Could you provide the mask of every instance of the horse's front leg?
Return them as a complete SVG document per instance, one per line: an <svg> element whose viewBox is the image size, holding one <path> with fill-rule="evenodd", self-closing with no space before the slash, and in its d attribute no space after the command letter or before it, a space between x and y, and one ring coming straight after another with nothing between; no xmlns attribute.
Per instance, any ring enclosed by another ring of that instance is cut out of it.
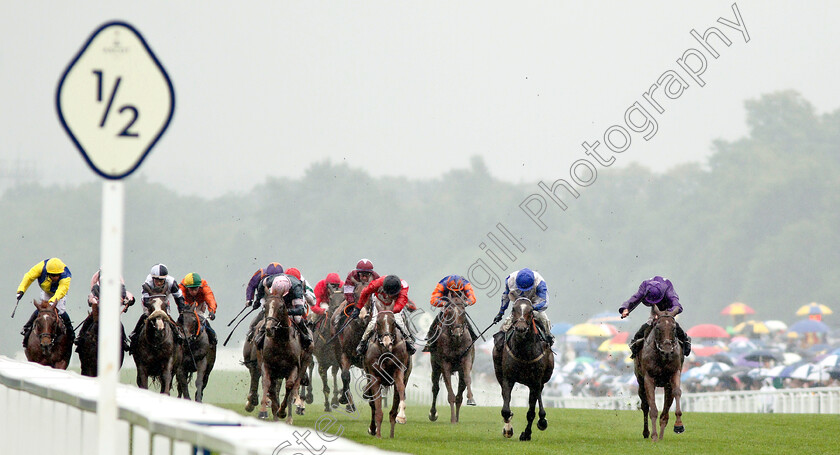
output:
<svg viewBox="0 0 840 455"><path fill-rule="evenodd" d="M540 388L538 400L539 406L539 418L537 426L539 430L543 431L547 429L548 424L546 418L546 412L544 409L542 397L541 395L544 387L544 385L541 385Z"/></svg>
<svg viewBox="0 0 840 455"><path fill-rule="evenodd" d="M644 386L644 379L637 376L637 382L639 385L638 390L638 394L640 398L640 407L643 412L643 438L649 438L649 433L648 420L649 408L646 390Z"/></svg>
<svg viewBox="0 0 840 455"><path fill-rule="evenodd" d="M676 421L674 425L674 432L678 434L683 433L685 430L683 423L681 419L682 415L681 406L681 381L680 370L677 370L671 380L672 393L676 404L675 411Z"/></svg>
<svg viewBox="0 0 840 455"><path fill-rule="evenodd" d="M178 393L178 398L182 398L190 400L189 390L189 386L187 378L187 374L183 366L184 365L178 365L176 369L176 378Z"/></svg>
<svg viewBox="0 0 840 455"><path fill-rule="evenodd" d="M539 387L535 386L529 386L529 408L526 415L527 422L525 430L520 435L520 441L531 441L532 425L533 421L536 415L535 408L537 400L539 397Z"/></svg>
<svg viewBox="0 0 840 455"><path fill-rule="evenodd" d="M324 393L325 401L325 412L331 412L332 410L330 403L330 389L328 383L328 376L329 366L319 361L318 366L318 373L322 380L322 392Z"/></svg>
<svg viewBox="0 0 840 455"><path fill-rule="evenodd" d="M440 388L439 379L440 381L441 372L438 364L432 361L432 371L431 375L432 389L432 403L431 408L429 414L429 421L436 421L438 417L436 407L436 401Z"/></svg>
<svg viewBox="0 0 840 455"><path fill-rule="evenodd" d="M205 387L205 378L207 367L207 361L206 357L199 361L197 367L195 385L195 402L203 402L203 391ZM189 398L188 381L186 385L187 398Z"/></svg>
<svg viewBox="0 0 840 455"><path fill-rule="evenodd" d="M299 378L300 370L295 366L285 381L285 392L281 407L283 413L286 418L286 424L292 424L293 422L292 404L294 403L294 396L299 398L300 376Z"/></svg>
<svg viewBox="0 0 840 455"><path fill-rule="evenodd" d="M501 412L502 417L505 424L503 428L503 437L510 438L513 434L513 429L511 421L513 414L510 410L511 393L514 384L505 379L504 379L501 385L503 402L503 406Z"/></svg>
<svg viewBox="0 0 840 455"><path fill-rule="evenodd" d="M340 390L338 386L337 380L340 369L340 364L336 363L329 368L332 374L333 385L332 398L330 402L331 407L337 407L339 403L340 394Z"/></svg>
<svg viewBox="0 0 840 455"><path fill-rule="evenodd" d="M450 423L457 423L455 404L455 394L453 390L451 378L452 373L451 369L451 365L448 361L444 360L441 363L441 367L444 384L447 390L447 401L450 406Z"/></svg>
<svg viewBox="0 0 840 455"><path fill-rule="evenodd" d="M477 404L474 399L474 396L471 387L471 372L473 365L474 357L468 354L462 361L462 365L461 372L465 382L467 394L467 400L466 404L469 406L476 406Z"/></svg>
<svg viewBox="0 0 840 455"><path fill-rule="evenodd" d="M148 389L148 374L146 369L144 365L137 361L136 382L138 387L142 389Z"/></svg>
<svg viewBox="0 0 840 455"><path fill-rule="evenodd" d="M276 421L278 410L275 410L277 399L272 400L272 391L276 391L276 385L274 384L271 372L264 359L260 364L262 385L262 397L260 401L260 409L258 417L262 419L268 419L268 414L267 407L270 400Z"/></svg>
<svg viewBox="0 0 840 455"><path fill-rule="evenodd" d="M463 402L463 393L466 388L466 383L464 373L462 369L458 375L458 387L455 399L455 423L459 422L460 409Z"/></svg>
<svg viewBox="0 0 840 455"><path fill-rule="evenodd" d="M669 420L670 408L673 401L673 397L670 384L664 388L664 399L662 412L660 413L659 424L659 440L664 439L665 430Z"/></svg>
<svg viewBox="0 0 840 455"><path fill-rule="evenodd" d="M657 430L657 421L659 412L658 411L655 399L655 383L653 378L648 375L644 377L646 397L649 408L649 412L651 435L651 441L658 441L659 437Z"/></svg>
<svg viewBox="0 0 840 455"><path fill-rule="evenodd" d="M339 404L346 404L347 410L349 412L355 412L355 408L352 395L350 391L350 379L351 381L350 370L351 364L350 360L346 354L342 354L341 359L341 368L342 390L339 400Z"/></svg>
<svg viewBox="0 0 840 455"><path fill-rule="evenodd" d="M394 378L394 395L393 399L392 412L396 411L396 415L392 418L391 425L392 423L391 436L393 438L393 431L394 422L401 424L405 424L407 421L406 413L405 390L405 371L399 368L395 371Z"/></svg>

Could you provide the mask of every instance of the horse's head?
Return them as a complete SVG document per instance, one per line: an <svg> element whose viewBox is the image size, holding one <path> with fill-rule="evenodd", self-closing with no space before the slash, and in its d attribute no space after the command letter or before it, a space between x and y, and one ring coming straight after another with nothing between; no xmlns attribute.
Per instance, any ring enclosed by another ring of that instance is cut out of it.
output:
<svg viewBox="0 0 840 455"><path fill-rule="evenodd" d="M385 310L379 312L376 319L375 328L376 337L378 344L382 347L384 351L390 352L396 343L396 325L394 313L390 311Z"/></svg>
<svg viewBox="0 0 840 455"><path fill-rule="evenodd" d="M463 335L466 329L466 325L467 321L466 316L466 312L463 300L456 298L451 298L445 306L441 318L441 322L450 337L459 338Z"/></svg>
<svg viewBox="0 0 840 455"><path fill-rule="evenodd" d="M147 322L151 323L155 330L155 337L161 337L166 327L166 321L168 318L168 314L166 310L168 309L168 300L164 297L152 297L144 304L150 313Z"/></svg>
<svg viewBox="0 0 840 455"><path fill-rule="evenodd" d="M180 312L179 322L190 342L195 342L199 336L201 328L198 316L194 310L188 310Z"/></svg>
<svg viewBox="0 0 840 455"><path fill-rule="evenodd" d="M46 356L55 343L55 339L59 336L62 325L58 324L59 317L56 308L55 304L52 304L48 301L33 301L34 304L38 310L38 314L33 324L33 331L38 338L42 353Z"/></svg>
<svg viewBox="0 0 840 455"><path fill-rule="evenodd" d="M682 352L677 350L681 348L676 338L676 329L675 312L662 311L653 305L653 312L655 316L652 329L654 343L657 350L661 353L667 356L673 355Z"/></svg>
<svg viewBox="0 0 840 455"><path fill-rule="evenodd" d="M265 330L268 337L275 337L278 328L288 328L290 325L288 319L288 314L284 298L281 296L268 294L265 299Z"/></svg>
<svg viewBox="0 0 840 455"><path fill-rule="evenodd" d="M532 303L529 299L522 297L516 300L513 304L512 312L513 328L518 332L523 332L532 328L534 324L534 319Z"/></svg>

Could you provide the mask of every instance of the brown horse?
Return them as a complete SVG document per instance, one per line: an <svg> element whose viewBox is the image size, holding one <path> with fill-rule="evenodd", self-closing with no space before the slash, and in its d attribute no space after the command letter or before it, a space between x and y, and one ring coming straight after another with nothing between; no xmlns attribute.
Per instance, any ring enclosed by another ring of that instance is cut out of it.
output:
<svg viewBox="0 0 840 455"><path fill-rule="evenodd" d="M73 340L68 333L64 323L59 316L55 306L47 301L40 301L34 300L33 303L39 312L33 323L33 328L29 335L26 343L25 354L28 361L58 369L67 369L72 353Z"/></svg>
<svg viewBox="0 0 840 455"><path fill-rule="evenodd" d="M682 414L680 403L681 391L681 373L683 362L682 348L676 337L675 313L662 311L655 305L651 308L655 316L650 330L645 339L643 348L634 360L635 374L639 385L638 392L641 402L644 423L643 438L651 436L651 440L655 441L663 439L669 417L669 409L676 399L674 433L681 433L685 431L681 418ZM665 393L661 417L656 405L655 396L655 387L663 387ZM656 422L658 415L660 424L659 432L657 432ZM648 414L650 416L651 434L648 427Z"/></svg>
<svg viewBox="0 0 840 455"><path fill-rule="evenodd" d="M302 377L307 365L303 363L307 353L301 348L300 337L289 316L284 299L280 296L267 295L265 299L266 310L262 327L265 331L265 337L261 348L257 348L257 360L262 373L263 405L270 401L274 421L285 418L288 424L293 423L291 409L292 403L291 398L296 398L298 407L302 406L302 401L297 397ZM285 394L281 403L278 396L278 388L285 379Z"/></svg>
<svg viewBox="0 0 840 455"><path fill-rule="evenodd" d="M179 398L190 399L189 386L192 374L196 373L195 386L195 401L203 402L203 391L207 385L209 377L214 365L216 356L216 345L210 343L209 336L205 327L206 321L202 320L193 308L180 313L178 322L184 332L186 338L183 344L179 346L182 360L177 364L176 371L178 394Z"/></svg>
<svg viewBox="0 0 840 455"><path fill-rule="evenodd" d="M325 412L331 412L333 406L338 406L339 394L337 382L337 376L341 368L340 358L341 354L339 341L333 338L336 329L330 322L333 315L344 299L343 293L339 290L331 294L328 308L323 317L319 318L313 328L314 340L314 355L318 362L318 371L322 381L323 392L325 399L324 407ZM309 373L310 381L306 395L308 403L312 387L312 372L315 362L311 362ZM328 373L331 368L333 383L333 395L330 401L330 389L328 383Z"/></svg>
<svg viewBox="0 0 840 455"><path fill-rule="evenodd" d="M442 315L437 337L430 352L432 371L431 375L432 385L432 405L429 414L429 420L437 421L436 400L440 387L439 382L442 375L448 394L447 399L450 405L451 416L450 423L458 423L460 409L463 399L463 391L467 390L468 403L473 402L473 395L471 389L471 372L475 355L473 340L467 327L468 322L463 300L455 298L445 306ZM453 392L452 382L451 378L456 372L459 376L457 394Z"/></svg>
<svg viewBox="0 0 840 455"><path fill-rule="evenodd" d="M353 308L352 304L343 307L343 316L339 321L339 328L342 332L338 335L340 342L340 358L342 389L339 399L339 404L346 404L348 412L355 412L355 407L350 389L350 367L355 366L364 370L364 359L356 354L356 349L371 318L372 302L368 301L364 305L363 309L358 318L350 320L349 315ZM367 282L357 282L355 290L357 302L364 286L368 284Z"/></svg>
<svg viewBox="0 0 840 455"><path fill-rule="evenodd" d="M98 372L98 303L93 303L91 307L91 312L83 323L78 335L79 343L77 351L81 365L81 374L85 376L96 377ZM125 339L125 333L124 326L120 322L121 333L120 344L121 342L119 368L123 365L125 351L122 346L122 340Z"/></svg>
<svg viewBox="0 0 840 455"><path fill-rule="evenodd" d="M496 341L493 352L495 374L502 390L503 406L501 412L504 422L503 435L509 439L513 434L513 428L511 424L512 413L510 409L511 392L516 382L529 387L529 409L526 416L528 421L525 431L520 434L520 441L530 441L532 424L535 417L535 403L539 402L539 420L537 426L539 430L545 430L548 425L541 395L544 386L552 375L554 363L554 355L547 344L543 342L537 331L534 319L532 304L527 298L520 298L513 303L512 314L513 325L506 333L500 332L495 335Z"/></svg>
<svg viewBox="0 0 840 455"><path fill-rule="evenodd" d="M393 385L395 389L392 406L389 414L389 418L391 426L390 437L394 437L395 423L406 424L405 407L405 390L412 368L411 357L408 353L405 345L406 341L396 326L395 315L391 310L383 310L377 313L375 334L369 339L368 348L364 361L364 368L368 379L368 383L363 395L369 402L371 409L371 422L368 430L369 434L381 439L381 428L383 416L382 405L382 389Z"/></svg>
<svg viewBox="0 0 840 455"><path fill-rule="evenodd" d="M153 297L144 305L151 312L141 327L136 346L132 346L132 353L137 370L136 382L139 388L148 389L149 377L160 382L160 393L169 395L171 388L176 366L180 363L180 350L176 343L175 325L166 311L167 305L166 297Z"/></svg>

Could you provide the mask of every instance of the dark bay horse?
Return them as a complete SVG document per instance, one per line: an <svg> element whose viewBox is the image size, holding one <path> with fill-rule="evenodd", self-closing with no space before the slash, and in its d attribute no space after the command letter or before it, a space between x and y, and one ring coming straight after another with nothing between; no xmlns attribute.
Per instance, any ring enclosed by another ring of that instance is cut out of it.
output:
<svg viewBox="0 0 840 455"><path fill-rule="evenodd" d="M681 420L682 414L680 403L681 391L681 373L683 362L682 348L676 337L675 313L662 311L655 305L651 308L655 316L650 330L645 339L643 348L634 360L635 374L639 385L638 392L641 402L644 424L643 437L647 438L650 434L651 440L655 441L663 439L669 417L669 409L676 399L674 433L681 433L685 431ZM661 417L656 405L655 396L655 387L663 387L665 394ZM659 416L660 429L657 433L656 421ZM648 428L648 414L650 416L651 434Z"/></svg>
<svg viewBox="0 0 840 455"><path fill-rule="evenodd" d="M339 322L339 329L343 329L339 335L340 345L340 355L339 359L341 368L342 389L339 399L339 404L346 404L348 412L355 412L355 407L350 389L350 368L354 366L364 370L363 357L356 355L356 348L360 342L366 328L371 319L372 302L366 302L358 318L350 320L349 315L353 309L353 305L348 305L343 308L344 315ZM359 299L362 289L367 283L356 284L356 298Z"/></svg>
<svg viewBox="0 0 840 455"><path fill-rule="evenodd" d="M313 329L314 341L314 354L318 364L318 371L322 381L322 388L325 399L324 407L325 412L331 412L333 406L337 406L340 395L337 383L337 375L341 369L340 356L341 358L340 343L338 339L332 339L336 329L330 322L332 317L344 299L343 293L339 290L330 294L329 305L323 317L318 319ZM331 368L333 381L332 399L330 399L330 388L328 384L328 374ZM306 395L308 403L312 384L311 379ZM314 361L310 365L310 380L312 377L312 370L314 366Z"/></svg>
<svg viewBox="0 0 840 455"><path fill-rule="evenodd" d="M448 394L447 399L451 410L450 423L458 423L460 409L463 399L463 393L466 388L469 402L473 402L473 395L471 389L471 375L475 354L473 340L467 327L468 322L465 307L462 299L454 299L444 307L437 337L430 352L432 371L431 375L432 385L432 404L429 414L430 421L437 421L436 399L440 388L439 382L442 376ZM453 390L451 377L458 372L458 382L457 395Z"/></svg>
<svg viewBox="0 0 840 455"><path fill-rule="evenodd" d="M85 376L96 377L98 373L98 303L93 303L91 307L91 312L83 323L80 331L78 337L80 341L77 351L81 365L81 374ZM121 336L119 342L121 343L119 351L120 355L119 368L123 364L125 352L122 346L122 340L125 339L125 331L124 326L120 322Z"/></svg>
<svg viewBox="0 0 840 455"><path fill-rule="evenodd" d="M179 398L190 399L189 386L192 374L196 373L195 386L195 401L203 402L203 391L207 385L209 377L214 365L216 356L216 345L210 343L209 337L203 320L194 309L189 309L180 313L178 322L183 330L186 339L179 348L181 352L181 359L176 368L176 374Z"/></svg>
<svg viewBox="0 0 840 455"><path fill-rule="evenodd" d="M547 344L543 342L537 331L534 319L532 304L529 299L519 298L512 305L513 324L507 333L500 332L494 337L497 341L494 347L493 354L495 374L502 390L503 406L501 412L504 422L503 435L509 439L513 434L513 428L511 424L512 413L510 409L511 392L516 382L529 387L529 406L526 429L520 435L520 441L527 441L531 439L532 424L535 417L535 404L539 402L539 420L537 426L539 430L545 430L548 425L541 395L544 386L552 375L554 363L554 355Z"/></svg>
<svg viewBox="0 0 840 455"><path fill-rule="evenodd" d="M33 303L37 309L38 313L26 343L25 354L28 361L58 369L67 369L72 354L73 340L68 333L64 323L59 316L55 306L47 301L40 301L34 300Z"/></svg>
<svg viewBox="0 0 840 455"><path fill-rule="evenodd" d="M176 343L175 325L166 311L167 305L166 297L151 297L145 305L150 314L141 327L136 346L131 349L137 369L136 381L139 388L148 389L149 377L160 382L160 393L169 395L171 388L176 366L180 363L180 350Z"/></svg>
<svg viewBox="0 0 840 455"><path fill-rule="evenodd" d="M406 349L405 340L396 325L394 312L388 310L381 310L376 317L376 328L368 343L368 348L364 361L364 368L368 379L368 383L363 395L369 402L371 410L371 421L368 430L369 434L381 439L381 428L383 416L382 405L382 389L386 387L395 386L393 401L389 416L391 426L390 437L394 437L395 423L406 424L406 415L405 388L410 375L412 366L411 357Z"/></svg>
<svg viewBox="0 0 840 455"><path fill-rule="evenodd" d="M262 402L264 406L270 401L273 417L277 420L285 418L288 424L293 423L291 408L292 404L291 398L295 398L299 407L304 403L298 396L301 380L306 367L302 360L307 356L301 346L300 337L289 316L283 296L267 295L265 299L266 305L264 320L261 328L265 329L265 337L261 348L257 347L257 359L262 375L263 398ZM285 379L285 392L282 402L280 402L278 389Z"/></svg>

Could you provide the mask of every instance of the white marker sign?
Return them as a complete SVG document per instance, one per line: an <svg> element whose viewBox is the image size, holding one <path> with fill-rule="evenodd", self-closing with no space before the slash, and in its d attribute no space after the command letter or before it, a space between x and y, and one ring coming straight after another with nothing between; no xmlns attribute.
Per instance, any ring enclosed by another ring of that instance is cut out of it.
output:
<svg viewBox="0 0 840 455"><path fill-rule="evenodd" d="M109 22L96 30L67 68L59 84L56 99L57 108L62 124L90 166L101 176L111 179L120 179L132 173L140 164L168 126L174 111L174 91L169 77L138 31L128 24L121 22Z"/></svg>

